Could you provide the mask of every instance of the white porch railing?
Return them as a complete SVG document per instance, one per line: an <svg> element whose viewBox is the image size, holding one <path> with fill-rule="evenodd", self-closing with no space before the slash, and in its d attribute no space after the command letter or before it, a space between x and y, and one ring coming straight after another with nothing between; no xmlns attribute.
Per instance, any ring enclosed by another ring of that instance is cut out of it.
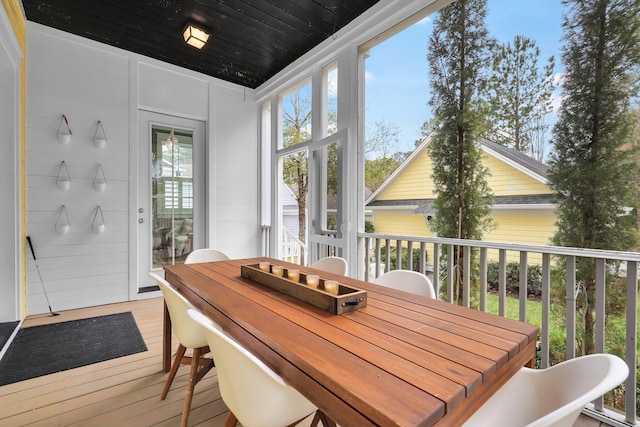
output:
<svg viewBox="0 0 640 427"><path fill-rule="evenodd" d="M293 235L290 231L283 227L283 237L281 245L281 259L285 261L299 264L301 259L306 259L307 247L305 243L300 240L297 236Z"/></svg>
<svg viewBox="0 0 640 427"><path fill-rule="evenodd" d="M624 414L604 407L602 398L598 399L583 412L587 415L615 426L636 425L637 390L636 386L637 354L638 264L640 260L640 253L622 252L547 246L539 246L453 239L367 234L358 234L359 249L363 250L365 268L361 269L362 279L369 280L370 270L376 275L381 271L392 270L391 256L384 256L395 252L401 261L393 269L413 269L431 276L438 296L441 286L445 286L445 300L454 301L454 275L446 272L455 270L454 259L443 254L454 254L454 249L463 251L462 283L462 304L469 307L471 298L470 252L473 248L479 251L478 304L480 310L487 311L487 268L490 258L498 262L498 314L505 317L507 296L507 259L513 260L519 264L519 320L527 321L527 270L529 264L541 264L541 295L542 313L539 322L541 328L539 362L541 368L549 367L552 269L562 266L566 284L566 317L564 321L566 328L566 359L576 358L576 300L580 286L576 278L576 261L582 258L594 260L596 268L595 287L596 308L595 317L595 352L605 352L605 337L606 275L608 262L618 262L622 266L617 273L626 276L626 343L624 355L630 374L624 385ZM414 256L408 256L405 263L398 248L408 248L408 255L416 251L417 262L413 260Z"/></svg>

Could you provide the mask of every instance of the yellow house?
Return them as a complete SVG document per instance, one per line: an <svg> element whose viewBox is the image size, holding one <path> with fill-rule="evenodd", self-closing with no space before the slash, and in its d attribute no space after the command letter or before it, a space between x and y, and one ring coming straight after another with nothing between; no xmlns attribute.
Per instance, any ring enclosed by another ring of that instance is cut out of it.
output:
<svg viewBox="0 0 640 427"><path fill-rule="evenodd" d="M495 222L495 228L484 235L482 240L522 244L548 245L556 229L555 206L552 201L552 192L547 183L547 167L542 163L520 152L482 138L480 142L484 153L484 162L490 173L488 183L495 196L495 202L491 215ZM431 177L432 165L427 150L429 139L425 139L416 149L396 170L366 201L366 208L372 212L376 234L435 237L428 224L435 215L433 204L436 194ZM519 255L509 253L508 260L516 260ZM489 254L493 259L495 254Z"/></svg>

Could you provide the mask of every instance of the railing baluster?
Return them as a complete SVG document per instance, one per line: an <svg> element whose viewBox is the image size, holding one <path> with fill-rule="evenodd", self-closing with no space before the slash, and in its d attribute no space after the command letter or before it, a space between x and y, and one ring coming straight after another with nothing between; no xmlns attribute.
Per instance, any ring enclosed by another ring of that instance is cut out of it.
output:
<svg viewBox="0 0 640 427"><path fill-rule="evenodd" d="M413 270L413 241L407 241L407 270Z"/></svg>
<svg viewBox="0 0 640 427"><path fill-rule="evenodd" d="M519 286L519 320L525 322L526 322L527 308L528 284L528 262L527 257L528 253L522 250L520 253Z"/></svg>
<svg viewBox="0 0 640 427"><path fill-rule="evenodd" d="M626 362L629 368L629 375L625 383L625 413L627 423L635 425L636 421L637 377L636 373L637 355L637 318L638 276L638 262L627 261L627 284L626 307L626 340L627 344L626 348L625 357Z"/></svg>
<svg viewBox="0 0 640 427"><path fill-rule="evenodd" d="M454 296L454 284L455 274L454 267L455 269L454 262L455 264L454 255L454 245L450 243L447 247L447 294L448 302L455 303Z"/></svg>
<svg viewBox="0 0 640 427"><path fill-rule="evenodd" d="M574 359L576 355L576 331L575 327L576 317L576 256L567 256L566 263L566 311L567 309L566 320L567 329L566 336L566 359Z"/></svg>
<svg viewBox="0 0 640 427"><path fill-rule="evenodd" d="M390 271L391 251L390 239L385 239L385 268L384 272L388 272Z"/></svg>
<svg viewBox="0 0 640 427"><path fill-rule="evenodd" d="M402 260L403 256L402 245L402 241L400 240L396 240L396 269L402 269Z"/></svg>
<svg viewBox="0 0 640 427"><path fill-rule="evenodd" d="M499 253L499 281L498 285L499 301L499 315L504 317L506 314L506 250L500 248Z"/></svg>
<svg viewBox="0 0 640 427"><path fill-rule="evenodd" d="M433 256L432 254L433 262L433 283L436 293L436 298L440 298L439 291L440 293L440 243L434 243L433 248Z"/></svg>
<svg viewBox="0 0 640 427"><path fill-rule="evenodd" d="M463 273L463 305L466 307L470 307L470 290L471 280L470 281L471 274L471 262L470 257L471 251L469 246L465 246L461 249L463 250L463 260L464 264Z"/></svg>
<svg viewBox="0 0 640 427"><path fill-rule="evenodd" d="M379 275L380 269L381 249L381 239L377 238L376 241L376 261L375 266L376 264L375 276L373 277L377 278Z"/></svg>
<svg viewBox="0 0 640 427"><path fill-rule="evenodd" d="M596 272L595 283L596 287L595 296L596 313L595 328L595 353L604 353L605 351L604 335L605 329L605 306L606 270L606 259L596 259ZM594 401L594 409L598 411L603 411L603 398L600 397Z"/></svg>
<svg viewBox="0 0 640 427"><path fill-rule="evenodd" d="M480 288L479 293L480 305L479 310L486 312L487 294L487 248L480 248Z"/></svg>
<svg viewBox="0 0 640 427"><path fill-rule="evenodd" d="M551 256L547 253L542 254L542 273L541 296L542 308L541 331L541 368L545 368L549 367L550 328L550 309L551 269L550 262Z"/></svg>
<svg viewBox="0 0 640 427"><path fill-rule="evenodd" d="M426 242L420 242L420 262L419 269L421 273L426 275L427 273L427 259L426 246Z"/></svg>
<svg viewBox="0 0 640 427"><path fill-rule="evenodd" d="M365 248L364 250L366 255L365 262L364 275L364 279L365 281L369 281L369 277L371 262L370 256L371 244L371 238L366 238L364 240L364 244Z"/></svg>

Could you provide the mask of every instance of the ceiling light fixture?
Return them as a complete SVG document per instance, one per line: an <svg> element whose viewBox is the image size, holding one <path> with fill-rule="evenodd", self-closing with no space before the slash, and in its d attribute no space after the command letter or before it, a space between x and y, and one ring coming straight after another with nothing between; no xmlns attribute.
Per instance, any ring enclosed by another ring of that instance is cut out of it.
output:
<svg viewBox="0 0 640 427"><path fill-rule="evenodd" d="M191 24L188 24L183 32L183 36L186 43L196 48L200 49L204 46L207 41L209 37L209 33Z"/></svg>

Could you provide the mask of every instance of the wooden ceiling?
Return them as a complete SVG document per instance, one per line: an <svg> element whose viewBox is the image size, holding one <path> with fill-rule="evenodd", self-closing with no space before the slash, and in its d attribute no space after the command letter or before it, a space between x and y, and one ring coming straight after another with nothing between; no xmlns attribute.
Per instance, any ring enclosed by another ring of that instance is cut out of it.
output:
<svg viewBox="0 0 640 427"><path fill-rule="evenodd" d="M22 0L27 20L160 60L254 89L367 10L380 0L127 0L93 0L89 1L67 0ZM200 50L185 44L182 34L188 21L198 23L212 32L207 44Z"/></svg>

